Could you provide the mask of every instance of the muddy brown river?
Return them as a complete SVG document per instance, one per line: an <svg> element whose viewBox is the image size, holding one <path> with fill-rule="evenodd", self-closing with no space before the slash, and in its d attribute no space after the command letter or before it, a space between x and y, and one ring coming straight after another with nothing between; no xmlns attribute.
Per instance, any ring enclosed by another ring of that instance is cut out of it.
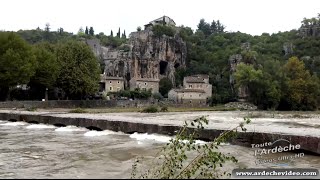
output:
<svg viewBox="0 0 320 180"><path fill-rule="evenodd" d="M142 155L148 157L154 156L159 150L171 138L166 136L151 134L125 134L120 132L104 131L92 131L82 128L70 126L58 128L54 126L42 124L30 124L22 122L16 122L0 121L0 178L12 179L23 178L43 178L47 179L58 178L70 178L74 179L85 178L130 178L131 167L136 157ZM248 168L270 167L275 168L289 167L296 168L313 168L320 169L320 156L310 155L304 154L300 156L293 152L267 155L262 158L265 160L259 160L254 154L255 149L227 144L225 144L219 149L225 153L229 153L235 156L240 161L236 164L228 164L227 167L230 171L235 167ZM290 156L295 158L288 160L278 160L275 162L267 162L271 159L280 159L284 156Z"/></svg>

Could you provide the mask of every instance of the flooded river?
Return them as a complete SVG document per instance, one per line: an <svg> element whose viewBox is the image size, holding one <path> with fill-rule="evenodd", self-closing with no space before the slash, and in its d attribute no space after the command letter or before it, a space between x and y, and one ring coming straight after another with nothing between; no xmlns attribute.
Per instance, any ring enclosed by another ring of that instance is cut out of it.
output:
<svg viewBox="0 0 320 180"><path fill-rule="evenodd" d="M0 121L0 178L38 178L66 178L70 178L74 179L81 178L130 178L131 167L135 158L142 155L150 157L154 156L163 145L169 141L170 137L150 134L132 134L130 135L118 132L106 131L90 131L86 129L71 126L59 128L54 126L41 124L30 124L22 122L16 122ZM248 168L269 167L284 167L307 168L313 168L320 169L320 156L305 155L298 157L291 161L285 161L269 163L258 161L254 153L255 149L226 144L221 147L222 152L229 153L237 157L240 163L233 165L227 165L230 170L236 167ZM273 160L275 155L270 155L263 158ZM295 156L294 152L280 155Z"/></svg>

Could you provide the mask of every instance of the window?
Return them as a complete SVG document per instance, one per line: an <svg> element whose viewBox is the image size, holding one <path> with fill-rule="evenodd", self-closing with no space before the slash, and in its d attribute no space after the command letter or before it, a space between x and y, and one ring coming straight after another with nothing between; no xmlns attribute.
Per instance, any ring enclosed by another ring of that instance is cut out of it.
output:
<svg viewBox="0 0 320 180"><path fill-rule="evenodd" d="M192 101L192 100L189 101L191 105Z"/></svg>
<svg viewBox="0 0 320 180"><path fill-rule="evenodd" d="M109 87L109 89L111 92L113 88L111 87Z"/></svg>
<svg viewBox="0 0 320 180"><path fill-rule="evenodd" d="M147 84L145 81L144 85L146 86Z"/></svg>
<svg viewBox="0 0 320 180"><path fill-rule="evenodd" d="M200 88L202 88L202 85L200 85Z"/></svg>
<svg viewBox="0 0 320 180"><path fill-rule="evenodd" d="M189 88L192 88L192 85L189 85Z"/></svg>
<svg viewBox="0 0 320 180"><path fill-rule="evenodd" d="M112 82L113 81L109 81L110 85Z"/></svg>
<svg viewBox="0 0 320 180"><path fill-rule="evenodd" d="M189 96L192 97L192 95Z"/></svg>
<svg viewBox="0 0 320 180"><path fill-rule="evenodd" d="M120 81L116 82L119 84L120 84Z"/></svg>
<svg viewBox="0 0 320 180"><path fill-rule="evenodd" d="M199 97L201 97L201 94L199 94Z"/></svg>

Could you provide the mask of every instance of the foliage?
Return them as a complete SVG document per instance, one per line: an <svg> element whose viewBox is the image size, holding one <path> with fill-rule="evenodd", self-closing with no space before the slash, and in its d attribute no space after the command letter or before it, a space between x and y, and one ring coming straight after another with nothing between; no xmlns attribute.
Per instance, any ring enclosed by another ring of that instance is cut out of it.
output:
<svg viewBox="0 0 320 180"><path fill-rule="evenodd" d="M154 106L150 106L146 108L141 111L143 113L155 113L159 112L159 111L158 107Z"/></svg>
<svg viewBox="0 0 320 180"><path fill-rule="evenodd" d="M317 76L311 76L308 70L306 70L303 62L296 57L291 57L284 67L284 72L287 79L285 83L285 94L284 92L286 98L283 98L293 110L313 110L317 108L320 93L319 89L320 87L319 80Z"/></svg>
<svg viewBox="0 0 320 180"><path fill-rule="evenodd" d="M132 90L121 90L117 92L109 92L110 95L114 95L114 96L119 98L121 97L125 97L135 99L147 99L151 97L152 95L152 93L150 89L146 91L145 90L141 90L137 88L138 89Z"/></svg>
<svg viewBox="0 0 320 180"><path fill-rule="evenodd" d="M158 153L156 158L153 160L153 164L146 170L140 170L138 164L140 160L139 159L132 165L132 178L147 179L157 178L158 179L192 179L196 178L203 179L222 178L227 176L231 176L231 174L220 170L227 161L237 162L236 158L232 156L224 154L218 151L219 146L224 142L236 136L239 128L244 131L246 131L243 125L250 123L250 119L244 117L244 122L242 122L232 130L226 131L212 141L204 144L199 144L195 141L200 131L204 129L204 125L208 124L206 117L201 117L189 123L185 122L184 126L180 129L175 137Z"/></svg>
<svg viewBox="0 0 320 180"><path fill-rule="evenodd" d="M168 107L166 106L162 106L160 110L160 112L168 112Z"/></svg>
<svg viewBox="0 0 320 180"><path fill-rule="evenodd" d="M162 78L159 82L159 92L160 92L162 96L166 97L168 96L168 92L172 89L173 85L170 79L168 78Z"/></svg>
<svg viewBox="0 0 320 180"><path fill-rule="evenodd" d="M159 93L155 93L152 95L154 99L161 100L163 99L163 96Z"/></svg>
<svg viewBox="0 0 320 180"><path fill-rule="evenodd" d="M31 76L33 76L35 72L35 63L36 65L35 57L32 50L31 46L24 41L20 36L15 33L11 32L0 32L0 87L1 91L7 91L7 98L10 94L9 89L14 86L21 84L25 84L29 82ZM4 97L0 97L1 100Z"/></svg>
<svg viewBox="0 0 320 180"><path fill-rule="evenodd" d="M139 32L141 31L141 27L139 25L137 28L138 33Z"/></svg>
<svg viewBox="0 0 320 180"><path fill-rule="evenodd" d="M89 112L81 108L75 108L77 109L70 110L69 113L87 113Z"/></svg>
<svg viewBox="0 0 320 180"><path fill-rule="evenodd" d="M156 37L160 37L164 35L171 37L173 37L175 34L175 29L173 27L169 26L160 25L157 25L153 26L152 30L154 34Z"/></svg>
<svg viewBox="0 0 320 180"><path fill-rule="evenodd" d="M36 72L34 76L32 76L32 77L29 84L38 85L40 85L44 87L52 88L55 84L55 83L60 71L60 67L56 57L54 47L48 43L41 43L34 45L34 52L36 59L37 64L36 68Z"/></svg>
<svg viewBox="0 0 320 180"><path fill-rule="evenodd" d="M57 80L58 86L62 88L70 98L81 98L89 94L93 94L98 91L98 86L100 78L99 66L97 60L94 55L90 48L85 44L81 42L73 41L69 41L59 45L57 49L57 58L62 68L59 76Z"/></svg>

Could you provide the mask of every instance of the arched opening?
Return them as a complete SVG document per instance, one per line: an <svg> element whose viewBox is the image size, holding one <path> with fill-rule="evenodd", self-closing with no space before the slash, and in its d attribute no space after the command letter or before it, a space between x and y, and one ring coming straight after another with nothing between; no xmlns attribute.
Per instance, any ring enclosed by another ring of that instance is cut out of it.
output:
<svg viewBox="0 0 320 180"><path fill-rule="evenodd" d="M15 119L10 119L7 121L12 122L17 122L17 120Z"/></svg>
<svg viewBox="0 0 320 180"><path fill-rule="evenodd" d="M66 125L61 123L57 123L55 124L54 125L54 126L59 127L66 127Z"/></svg>
<svg viewBox="0 0 320 180"><path fill-rule="evenodd" d="M163 75L166 73L167 69L168 62L164 61L160 61L159 66L160 64L160 74Z"/></svg>
<svg viewBox="0 0 320 180"><path fill-rule="evenodd" d="M85 127L88 129L91 130L100 131L104 131L102 129L94 126Z"/></svg>
<svg viewBox="0 0 320 180"><path fill-rule="evenodd" d="M180 67L180 63L175 63L174 68L179 68Z"/></svg>

